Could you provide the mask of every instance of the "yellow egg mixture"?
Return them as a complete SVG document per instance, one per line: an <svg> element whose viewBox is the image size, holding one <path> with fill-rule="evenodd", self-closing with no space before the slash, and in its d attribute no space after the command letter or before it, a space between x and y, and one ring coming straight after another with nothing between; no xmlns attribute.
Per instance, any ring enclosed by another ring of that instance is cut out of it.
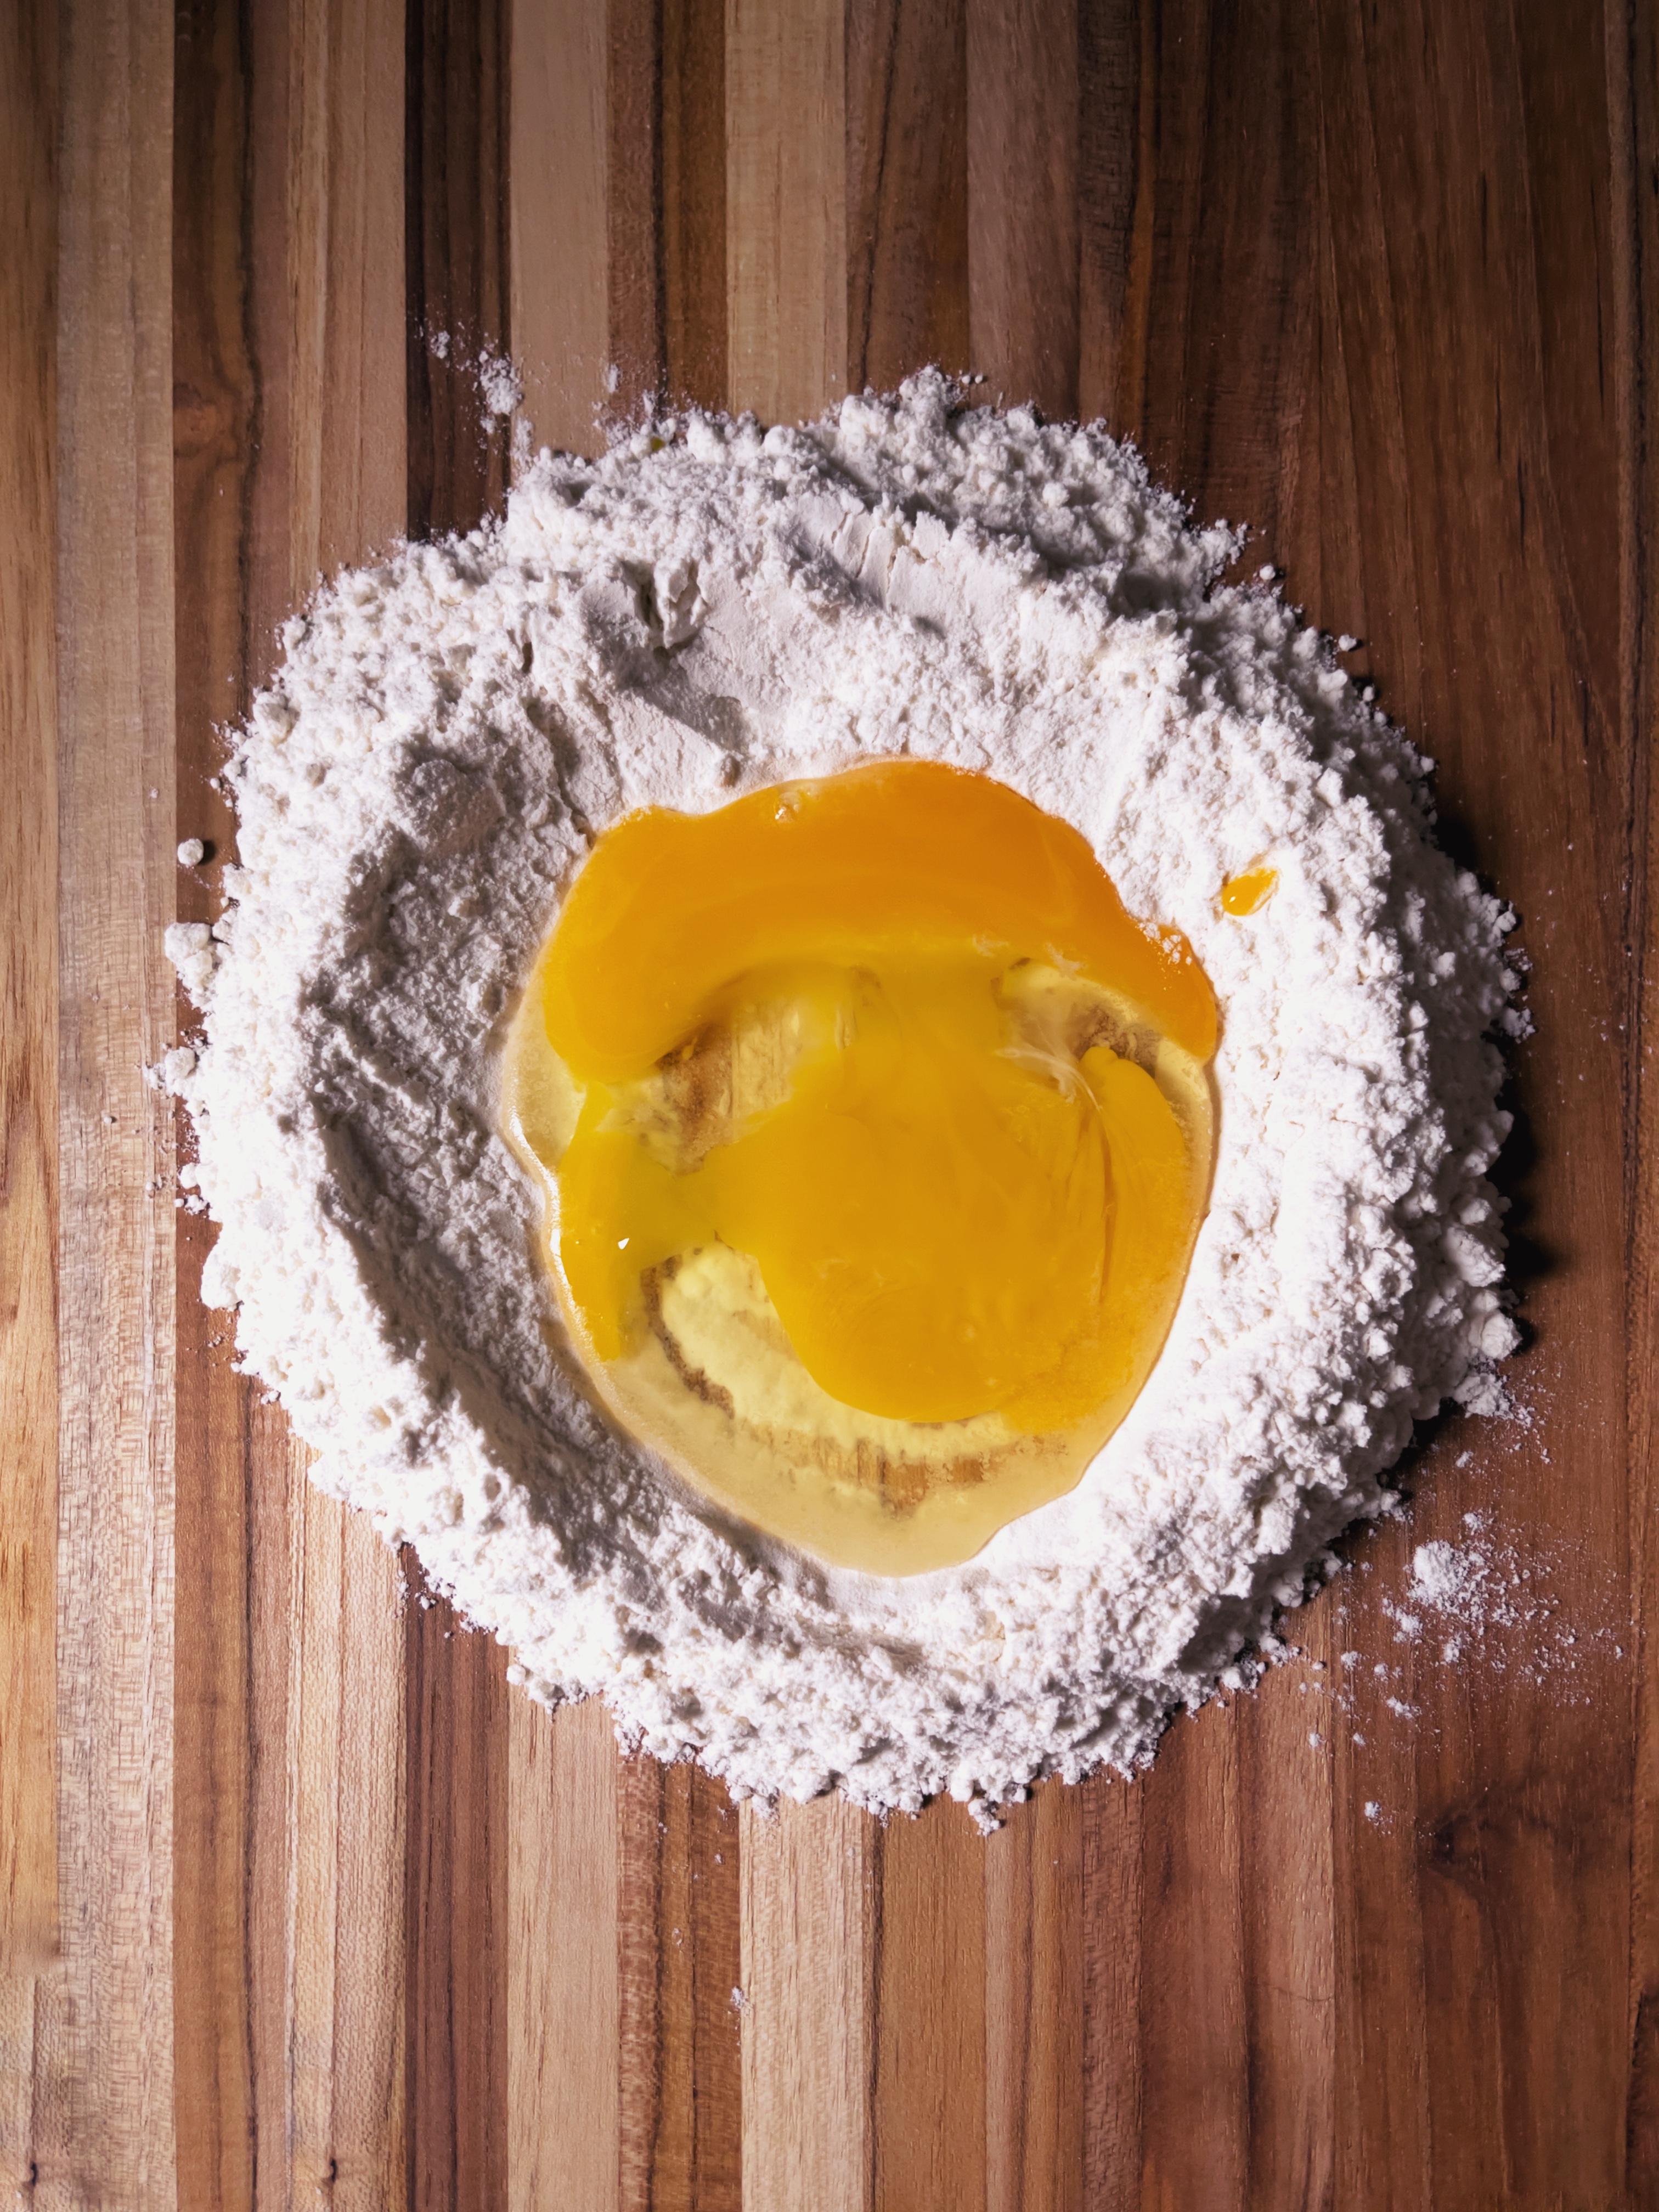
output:
<svg viewBox="0 0 1659 2212"><path fill-rule="evenodd" d="M1213 1144L1214 995L1183 938L1133 921L1083 836L995 781L932 763L896 761L759 791L706 816L645 809L604 833L576 878L511 1030L504 1085L507 1134L546 1189L546 1252L573 1340L611 1414L720 1504L829 1563L901 1575L967 1559L1002 1525L1070 1488L1134 1401L1170 1328L1207 1194ZM1230 884L1227 911L1246 913L1272 891L1271 869Z"/></svg>

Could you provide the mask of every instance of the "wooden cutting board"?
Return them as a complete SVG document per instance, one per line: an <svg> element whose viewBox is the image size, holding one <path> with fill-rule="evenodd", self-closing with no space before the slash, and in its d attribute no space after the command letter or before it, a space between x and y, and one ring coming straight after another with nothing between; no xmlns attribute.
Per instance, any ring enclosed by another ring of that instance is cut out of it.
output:
<svg viewBox="0 0 1659 2212"><path fill-rule="evenodd" d="M0 30L6 306L0 321L0 906L8 934L0 1066L0 1618L9 1657L0 1731L0 2169L21 2204L842 2209L1659 2204L1659 1713L1651 1653L1656 1208L1654 814L1659 98L1651 14L1619 5L1331 0L13 0ZM538 438L586 448L649 391L790 417L932 360L983 374L985 395L1108 420L1206 515L1249 522L1252 544L1438 761L1443 838L1519 908L1538 1034L1516 1057L1516 1133L1503 1161L1529 1342L1516 1373L1526 1422L1438 1425L1405 1470L1413 1503L1288 1629L1304 1654L1249 1695L1177 1723L1148 1777L1042 1789L987 1842L949 1802L883 1828L833 1801L759 1820L696 1771L620 1757L601 1710L544 1715L508 1687L504 1661L305 1479L304 1453L232 1367L222 1319L199 1305L203 1226L174 1209L173 1111L141 1079L184 1019L159 944L167 921L210 916L229 840L213 734L273 663L275 627L325 573L413 532L470 524L501 499L509 441L482 422L472 360L510 349ZM1395 1626L1414 1544L1461 1534L1479 1512L1540 1617L1490 1629L1453 1664ZM173 865L182 835L213 843L203 878Z"/></svg>

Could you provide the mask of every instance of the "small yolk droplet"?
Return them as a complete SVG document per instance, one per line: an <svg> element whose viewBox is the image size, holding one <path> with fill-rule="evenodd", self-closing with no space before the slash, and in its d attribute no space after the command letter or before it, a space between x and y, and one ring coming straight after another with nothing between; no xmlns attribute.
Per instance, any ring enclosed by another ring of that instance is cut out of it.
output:
<svg viewBox="0 0 1659 2212"><path fill-rule="evenodd" d="M1258 866L1232 877L1224 884L1219 899L1224 911L1235 917L1245 917L1259 910L1273 896L1279 882L1279 871L1270 866Z"/></svg>
<svg viewBox="0 0 1659 2212"><path fill-rule="evenodd" d="M611 1409L692 1481L755 1522L836 1564L902 1573L966 1559L1002 1523L1071 1486L1140 1389L1172 1319L1208 1183L1214 996L1185 941L1129 917L1085 840L999 783L933 764L897 761L760 793L702 817L647 809L605 832L576 879L515 1024L507 1072L507 1129L549 1191L548 1253L575 1342Z"/></svg>

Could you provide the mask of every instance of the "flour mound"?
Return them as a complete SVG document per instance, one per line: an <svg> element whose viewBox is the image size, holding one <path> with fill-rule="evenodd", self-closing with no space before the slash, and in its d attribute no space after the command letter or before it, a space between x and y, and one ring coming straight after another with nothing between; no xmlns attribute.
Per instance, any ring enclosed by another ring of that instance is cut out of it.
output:
<svg viewBox="0 0 1659 2212"><path fill-rule="evenodd" d="M1493 1032L1513 1026L1504 909L1431 845L1422 763L1270 589L1218 585L1237 538L1194 528L1132 453L1097 432L974 409L935 374L794 429L690 416L591 462L542 456L496 525L342 576L284 631L286 659L225 770L241 823L225 920L169 934L205 1030L166 1073L194 1116L198 1189L220 1226L205 1292L236 1312L239 1347L316 1453L315 1480L416 1547L429 1578L511 1648L514 1679L545 1701L601 1692L629 1738L665 1759L693 1752L739 1796L841 1790L877 1809L948 1790L984 1811L1043 1775L1143 1765L1170 1709L1197 1701L1320 1571L1331 1539L1387 1501L1380 1480L1423 1419L1515 1346L1502 1302L1500 1206L1485 1175L1507 1130ZM594 1413L534 1252L538 1201L497 1133L497 1056L515 996L593 834L641 804L708 810L756 786L902 752L992 773L1085 835L1133 913L1184 932L1218 994L1220 1133L1213 1193L1171 1339L1141 1399L1074 1492L1008 1528L966 1566L900 1582L829 1571L721 1516ZM1265 857L1280 873L1276 896L1246 922L1220 914L1222 882Z"/></svg>

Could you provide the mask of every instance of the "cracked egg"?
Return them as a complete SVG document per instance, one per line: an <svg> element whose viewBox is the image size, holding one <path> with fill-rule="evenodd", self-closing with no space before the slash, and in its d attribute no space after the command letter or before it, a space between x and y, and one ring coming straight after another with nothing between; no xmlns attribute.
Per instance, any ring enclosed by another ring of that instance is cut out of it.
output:
<svg viewBox="0 0 1659 2212"><path fill-rule="evenodd" d="M1214 994L1183 938L1130 916L1085 839L999 781L935 763L897 759L755 791L708 814L641 809L602 833L574 879L512 1025L503 1088L507 1133L545 1191L544 1255L574 1346L609 1413L699 1491L754 1525L830 1565L899 1576L963 1562L1008 1522L1070 1489L1127 1412L1155 1364L1175 1313L1208 1190L1213 1146Z"/></svg>

